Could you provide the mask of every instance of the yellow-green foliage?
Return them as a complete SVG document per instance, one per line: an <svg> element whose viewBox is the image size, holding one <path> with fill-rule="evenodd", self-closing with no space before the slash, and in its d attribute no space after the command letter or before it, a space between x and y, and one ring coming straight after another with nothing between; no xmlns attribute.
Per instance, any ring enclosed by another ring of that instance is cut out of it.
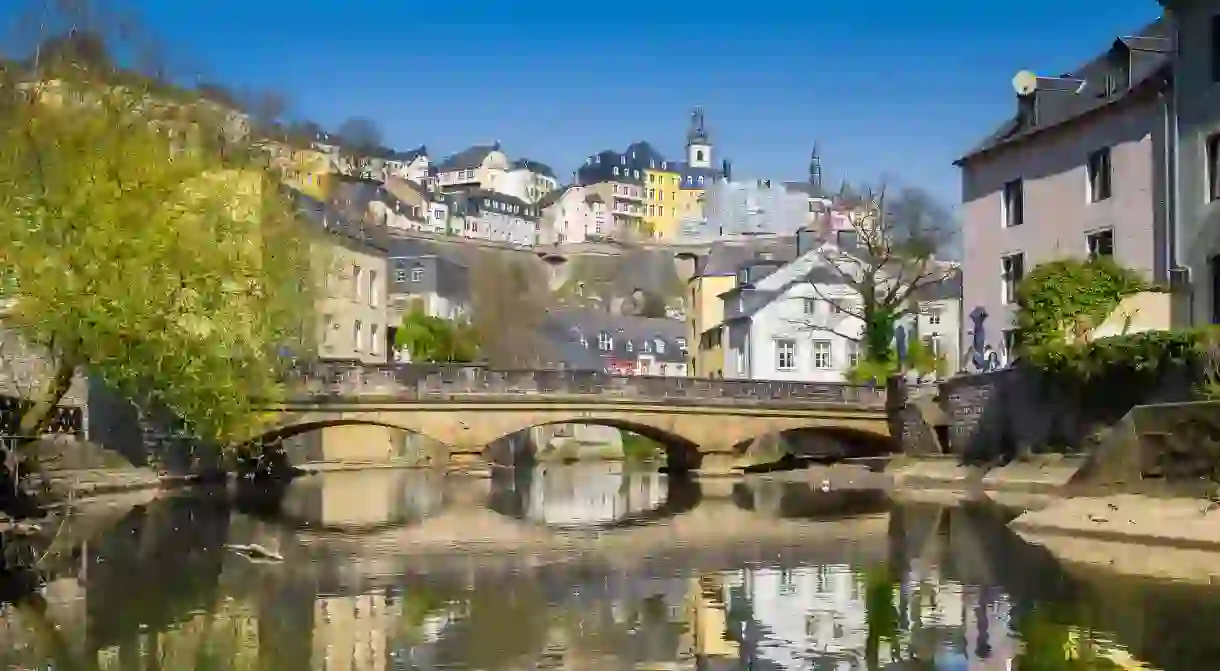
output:
<svg viewBox="0 0 1220 671"><path fill-rule="evenodd" d="M1157 289L1134 272L1120 266L1107 256L1090 260L1066 259L1037 265L1021 282L1017 291L1018 305L1017 320L1023 346L1028 350L1064 342L1068 331L1081 332L1094 328L1108 317L1126 296Z"/></svg>
<svg viewBox="0 0 1220 671"><path fill-rule="evenodd" d="M13 310L7 323L29 341L47 347L61 367L82 366L138 401L163 405L181 417L199 437L224 443L249 429L252 401L277 397L282 347L307 350L317 289L310 242L290 203L265 171L235 165L218 152L174 140L165 128L146 123L142 96L83 85L87 102L48 101L36 96L9 96L0 110L0 265L7 271Z"/></svg>
<svg viewBox="0 0 1220 671"><path fill-rule="evenodd" d="M403 318L402 324L396 335L396 345L406 349L410 354L413 362L456 362L465 363L474 361L478 357L479 349L477 335L468 322L459 322L428 315L420 309L414 309Z"/></svg>

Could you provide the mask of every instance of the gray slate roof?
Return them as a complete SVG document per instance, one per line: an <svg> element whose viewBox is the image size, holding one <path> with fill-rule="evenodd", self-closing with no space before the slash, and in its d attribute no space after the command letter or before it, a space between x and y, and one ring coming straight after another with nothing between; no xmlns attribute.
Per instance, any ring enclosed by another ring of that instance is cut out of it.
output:
<svg viewBox="0 0 1220 671"><path fill-rule="evenodd" d="M449 172L459 170L478 168L491 152L499 150L499 143L491 145L475 145L459 152L447 158L435 167L436 172Z"/></svg>
<svg viewBox="0 0 1220 671"><path fill-rule="evenodd" d="M775 236L777 237L760 238L747 242L735 242L717 241L712 244L707 254L700 258L696 276L708 277L713 276L734 275L742 265L767 256L772 260L780 262L788 262L796 260L796 236Z"/></svg>
<svg viewBox="0 0 1220 671"><path fill-rule="evenodd" d="M558 350L572 357L572 361L565 360L565 364L572 365L583 362L600 370L604 367L603 356L621 360L637 359L642 354L647 354L664 363L681 363L685 361L685 354L678 344L678 340L686 338L686 327L683 321L660 318L628 317L591 309L571 309L567 310L554 310L549 313L544 332ZM609 351L598 350L598 339L601 332L609 333L614 347ZM651 352L645 352L645 341L654 342L659 339L665 343L664 352L658 353L654 345ZM583 335L586 344L579 343Z"/></svg>
<svg viewBox="0 0 1220 671"><path fill-rule="evenodd" d="M1134 36L1116 38L1103 53L1071 72L1060 76L1086 81L1085 88L1079 95L1070 91L1049 89L1037 93L1037 124L1024 126L1015 116L1011 118L964 156L955 162L959 166L974 157L999 147L1034 135L1122 101L1155 85L1169 71L1172 46L1172 29L1165 20L1159 19L1139 30ZM1130 87L1119 86L1119 90L1111 95L1106 92L1108 77L1114 77L1117 72L1115 63L1126 64L1129 69Z"/></svg>
<svg viewBox="0 0 1220 671"><path fill-rule="evenodd" d="M551 167L545 164L540 162L522 158L515 161L510 166L515 169L525 169L535 173L550 177L555 179L555 174Z"/></svg>

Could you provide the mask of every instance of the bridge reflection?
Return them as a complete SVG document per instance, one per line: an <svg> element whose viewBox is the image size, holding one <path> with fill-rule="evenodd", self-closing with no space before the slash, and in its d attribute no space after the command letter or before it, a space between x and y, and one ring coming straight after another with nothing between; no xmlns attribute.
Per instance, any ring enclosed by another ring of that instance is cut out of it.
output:
<svg viewBox="0 0 1220 671"><path fill-rule="evenodd" d="M625 470L622 463L573 466L537 465L532 468L494 470L488 507L503 515L557 529L577 529L600 530L631 527L655 522L688 512L698 505L703 496L698 481L681 478L672 478L656 472Z"/></svg>
<svg viewBox="0 0 1220 671"><path fill-rule="evenodd" d="M0 606L0 668L46 668L51 656L64 669L341 669L379 671L400 668L740 669L831 668L933 668L889 666L921 660L938 668L1066 668L1063 654L1118 657L1117 647L1157 668L1213 668L1220 646L1208 627L1220 617L1220 598L1201 590L1067 573L1040 548L1027 545L1003 527L1004 517L993 508L903 504L884 516L865 516L848 522L793 522L761 511L836 517L829 504L805 508L789 483L757 481L735 492L754 512L713 495L671 523L599 534L598 553L563 555L539 565L501 570L495 553L452 555L429 565L390 534L365 533L368 515L313 512L314 519L355 520L359 534L331 529L323 533L236 511L224 496L176 496L133 509L101 537L76 550L76 561L60 563L44 577L45 610ZM707 544L675 559L662 558L656 549L691 543L683 521L704 517L729 533L734 525L840 530L795 549L731 538L739 556ZM476 508L490 495L492 483L467 500L428 480L398 480L441 494L441 508L407 529L420 529L458 509ZM257 543L280 550L283 564L255 564L223 547L232 543ZM647 559L628 557L613 538L645 538ZM838 511L871 510L868 500L845 490ZM0 579L0 596L22 603L20 583ZM881 561L889 583L878 594L870 578ZM286 493L293 501L327 500L326 495ZM337 483L336 494L361 490L350 480ZM21 574L26 594L34 594L32 574ZM815 486L809 497L837 500ZM510 526L505 514L484 512Z"/></svg>

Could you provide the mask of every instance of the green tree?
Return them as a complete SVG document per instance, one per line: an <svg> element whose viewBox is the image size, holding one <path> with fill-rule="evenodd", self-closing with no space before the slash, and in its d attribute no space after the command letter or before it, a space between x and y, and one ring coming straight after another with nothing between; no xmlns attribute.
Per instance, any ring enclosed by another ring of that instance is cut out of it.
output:
<svg viewBox="0 0 1220 671"><path fill-rule="evenodd" d="M179 416L198 437L225 445L252 429L254 402L278 397L283 347L307 352L323 251L301 225L273 175L236 157L249 155L212 142L227 137L206 107L163 100L133 78L117 87L102 83L85 67L68 67L56 60L54 72L37 65L5 73L0 104L0 265L4 270L5 326L45 353L53 369L19 424L26 445L42 433L77 371L86 370L142 405L163 407Z"/></svg>
<svg viewBox="0 0 1220 671"><path fill-rule="evenodd" d="M413 309L404 316L403 321L396 335L396 345L407 350L414 362L456 362L465 363L472 362L479 356L478 338L469 324L428 315L420 309Z"/></svg>

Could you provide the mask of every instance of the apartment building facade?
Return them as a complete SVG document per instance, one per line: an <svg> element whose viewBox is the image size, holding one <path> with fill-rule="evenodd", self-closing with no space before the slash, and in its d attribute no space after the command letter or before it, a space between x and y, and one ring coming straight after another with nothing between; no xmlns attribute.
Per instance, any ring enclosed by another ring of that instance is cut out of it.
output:
<svg viewBox="0 0 1220 671"><path fill-rule="evenodd" d="M1159 0L1165 9L1169 40L1176 46L1173 55L1174 92L1171 100L1174 111L1173 185L1170 191L1173 196L1174 235L1170 237L1170 256L1172 264L1187 272L1175 274L1181 289L1174 317L1180 324L1220 323L1220 0Z"/></svg>
<svg viewBox="0 0 1220 671"><path fill-rule="evenodd" d="M1017 344L1015 327L1016 289L1024 275L1040 263L1067 257L1108 256L1156 281L1169 280L1166 157L1169 127L1166 103L1169 87L1166 28L1159 20L1130 37L1119 37L1103 53L1070 74L1051 78L1021 76L1013 81L1025 88L1015 96L1013 117L955 164L961 168L964 259L962 265L963 279L964 343L976 328L982 328L985 343L1010 356Z"/></svg>

